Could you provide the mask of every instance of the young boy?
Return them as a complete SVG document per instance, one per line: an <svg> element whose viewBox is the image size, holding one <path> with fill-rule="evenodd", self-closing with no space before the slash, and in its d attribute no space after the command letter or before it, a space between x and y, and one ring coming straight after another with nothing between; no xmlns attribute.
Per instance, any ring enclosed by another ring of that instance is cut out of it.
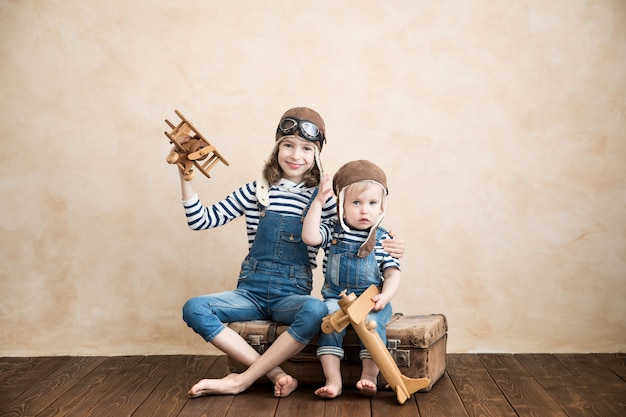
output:
<svg viewBox="0 0 626 417"><path fill-rule="evenodd" d="M318 194L305 218L302 234L303 241L309 245L319 245L325 249L324 272L325 280L322 293L330 315L339 309L340 293L344 290L359 296L372 284L377 285L382 292L371 300L376 304L367 319L377 321L377 333L386 344L386 326L392 315L390 301L397 291L400 283L400 267L398 261L383 249L381 241L390 238L389 233L379 226L385 214L387 205L386 198L387 192L385 172L370 161L360 160L350 162L341 167L334 176L331 188L329 175L323 177ZM326 385L315 391L316 395L326 398L335 398L342 393L342 382L340 362L344 354L342 347L344 333L320 333L317 354L320 359L326 379ZM356 386L366 397L376 395L379 369L365 348L361 345L362 374ZM321 222L323 204L334 192L337 196L337 220Z"/></svg>

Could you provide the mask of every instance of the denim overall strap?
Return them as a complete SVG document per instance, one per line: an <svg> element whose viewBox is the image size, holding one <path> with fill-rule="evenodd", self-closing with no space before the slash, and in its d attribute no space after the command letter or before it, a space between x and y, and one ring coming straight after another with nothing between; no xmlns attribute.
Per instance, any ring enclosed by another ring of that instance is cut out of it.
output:
<svg viewBox="0 0 626 417"><path fill-rule="evenodd" d="M302 225L304 217L317 193L317 188L316 188L301 216L286 215L273 211L266 210L265 207L259 204L259 212L260 218L255 238L247 258L255 263L276 263L286 265L292 265L309 267L308 247L302 240Z"/></svg>
<svg viewBox="0 0 626 417"><path fill-rule="evenodd" d="M325 283L322 289L322 293L324 297L338 298L340 292L345 289L349 293L353 292L358 296L363 292L372 284L376 285L380 288L382 280L382 275L379 268L374 251L364 258L359 258L357 255L361 243L351 243L337 239L333 239L328 250L328 254ZM341 225L335 224L333 235L341 234ZM377 237L379 237L378 230L377 231Z"/></svg>

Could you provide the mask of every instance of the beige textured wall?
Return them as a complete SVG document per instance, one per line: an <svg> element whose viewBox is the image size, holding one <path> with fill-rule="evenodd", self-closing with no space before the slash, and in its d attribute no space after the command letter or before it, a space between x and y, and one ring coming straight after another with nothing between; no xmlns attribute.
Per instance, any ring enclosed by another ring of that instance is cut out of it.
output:
<svg viewBox="0 0 626 417"><path fill-rule="evenodd" d="M194 182L205 202L217 200L256 175L272 146L275 126L281 113L291 106L306 105L317 109L326 120L329 140L322 157L330 172L351 158L370 158L386 169L390 184L390 211L384 225L395 229L407 242L401 291L394 301L395 310L407 313L445 312L450 325L450 352L553 352L626 351L626 2L621 0L433 1L170 1L0 0L0 141L0 293L0 355L98 355L214 352L181 321L180 308L189 296L232 288L246 250L243 220L203 234L192 232L185 225L175 167L166 164L165 118L173 120L175 107L189 117L232 163L214 169L210 180L201 176Z"/></svg>

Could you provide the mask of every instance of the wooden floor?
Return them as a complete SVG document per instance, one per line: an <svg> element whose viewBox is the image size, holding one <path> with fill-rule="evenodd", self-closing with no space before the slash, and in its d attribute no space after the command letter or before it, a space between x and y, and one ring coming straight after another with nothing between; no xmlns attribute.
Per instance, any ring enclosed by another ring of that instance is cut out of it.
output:
<svg viewBox="0 0 626 417"><path fill-rule="evenodd" d="M225 373L226 363L224 356L153 356L0 358L0 416L63 416L92 417L136 416L287 417L342 417L497 416L597 416L601 417L626 416L626 353L613 354L449 354L446 372L429 393L417 393L403 405L398 405L392 391L383 391L371 399L360 396L355 390L347 388L338 400L322 400L312 393L314 387L302 386L288 398L273 398L269 384L258 383L244 394L191 399L187 397L187 389L201 377L219 377Z"/></svg>

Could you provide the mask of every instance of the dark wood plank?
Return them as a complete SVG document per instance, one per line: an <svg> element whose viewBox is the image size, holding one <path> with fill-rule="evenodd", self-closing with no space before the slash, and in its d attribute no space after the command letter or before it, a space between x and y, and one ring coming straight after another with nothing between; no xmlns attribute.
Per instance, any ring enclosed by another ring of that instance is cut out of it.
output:
<svg viewBox="0 0 626 417"><path fill-rule="evenodd" d="M605 366L606 362L610 367L613 363L608 356L592 354L559 354L555 357L568 368L572 373L583 381L587 387L606 403L619 415L626 415L626 383L611 369ZM610 356L616 358L615 354Z"/></svg>
<svg viewBox="0 0 626 417"><path fill-rule="evenodd" d="M470 417L480 416L483 417L516 417L517 415L488 372L484 367L478 355L474 354L448 354L446 359L448 374Z"/></svg>
<svg viewBox="0 0 626 417"><path fill-rule="evenodd" d="M93 417L130 416L136 410L165 375L169 373L176 361L176 356L148 356L143 358L134 368L126 373L119 381L101 400L97 407L89 411L86 415Z"/></svg>
<svg viewBox="0 0 626 417"><path fill-rule="evenodd" d="M11 404L13 400L20 396L25 392L29 390L40 381L55 371L60 366L62 366L64 359L60 357L37 357L21 363L19 367L15 368L12 372L10 376L0 383L0 404L4 405Z"/></svg>
<svg viewBox="0 0 626 417"><path fill-rule="evenodd" d="M280 399L276 410L275 417L301 417L324 416L325 404L325 400L322 399L314 394L316 387L308 385L301 386L300 385L297 390L287 397Z"/></svg>
<svg viewBox="0 0 626 417"><path fill-rule="evenodd" d="M4 357L0 366L0 406L6 403L15 397L19 396L21 392L14 388L16 384L23 376L29 372L32 367L36 366L36 363L40 362L43 358L23 357L18 357L12 358Z"/></svg>
<svg viewBox="0 0 626 417"><path fill-rule="evenodd" d="M549 394L545 390L533 377L514 355L508 354L491 354L479 356L483 364L506 397L513 408L520 415L538 417L568 417L565 413Z"/></svg>
<svg viewBox="0 0 626 417"><path fill-rule="evenodd" d="M528 355L518 355L517 358L570 417L621 417L616 414L609 405L595 395L583 381L576 376L556 358L549 354L532 354Z"/></svg>
<svg viewBox="0 0 626 417"><path fill-rule="evenodd" d="M9 378L11 378L16 370L23 366L27 366L35 359L31 357L2 357L0 360L0 387L4 381Z"/></svg>
<svg viewBox="0 0 626 417"><path fill-rule="evenodd" d="M35 415L39 413L52 403L61 395L67 391L98 366L104 361L105 357L59 357L60 362L56 370L38 381L18 397L14 399L9 403L3 404L6 410L4 414L8 416L26 416Z"/></svg>
<svg viewBox="0 0 626 417"><path fill-rule="evenodd" d="M185 404L178 415L178 417L221 417L226 416L235 397L234 395L221 395L219 396L210 396L195 398L190 398ZM226 374L227 362L227 356L220 354L212 365L204 374L200 373L196 375L191 376L188 382L187 387L189 388L200 379L205 378L220 378Z"/></svg>
<svg viewBox="0 0 626 417"><path fill-rule="evenodd" d="M594 358L595 357L613 372L617 375L623 380L626 381L626 353L615 353L613 354L594 354Z"/></svg>
<svg viewBox="0 0 626 417"><path fill-rule="evenodd" d="M236 396L234 395L221 395L217 396L209 396L194 398L190 398L189 400L181 410L178 416L181 417L222 417L226 416Z"/></svg>
<svg viewBox="0 0 626 417"><path fill-rule="evenodd" d="M337 398L328 400L319 399L325 404L323 416L326 417L371 417L370 399L368 397L364 397L358 390L344 387L344 389L341 396Z"/></svg>
<svg viewBox="0 0 626 417"><path fill-rule="evenodd" d="M27 362L31 361L33 359L30 357L0 357L0 377L4 373L16 368Z"/></svg>
<svg viewBox="0 0 626 417"><path fill-rule="evenodd" d="M278 405L279 399L273 396L273 385L269 383L258 383L251 386L248 390L243 393L236 395L233 400L231 406L226 415L228 417L274 417Z"/></svg>
<svg viewBox="0 0 626 417"><path fill-rule="evenodd" d="M189 355L185 356L181 356L171 358L177 361L173 364L172 371L165 376L134 413L133 416L168 417L176 417L189 399L188 392L190 385L190 380L207 372L215 361L217 356L193 356Z"/></svg>
<svg viewBox="0 0 626 417"><path fill-rule="evenodd" d="M138 356L121 356L106 358L98 367L59 397L44 410L38 414L38 417L69 416L87 416L89 411L100 405L103 397L119 383L122 378L129 375L142 358Z"/></svg>
<svg viewBox="0 0 626 417"><path fill-rule="evenodd" d="M372 417L420 417L420 415L414 395L403 404L399 404L395 392L390 389L385 389L378 392L376 396L371 399L371 412Z"/></svg>
<svg viewBox="0 0 626 417"><path fill-rule="evenodd" d="M419 392L414 395L416 399L420 415L432 417L438 416L445 417L453 416L458 417L468 416L464 406L447 372L441 378L433 387L431 391L423 393Z"/></svg>

